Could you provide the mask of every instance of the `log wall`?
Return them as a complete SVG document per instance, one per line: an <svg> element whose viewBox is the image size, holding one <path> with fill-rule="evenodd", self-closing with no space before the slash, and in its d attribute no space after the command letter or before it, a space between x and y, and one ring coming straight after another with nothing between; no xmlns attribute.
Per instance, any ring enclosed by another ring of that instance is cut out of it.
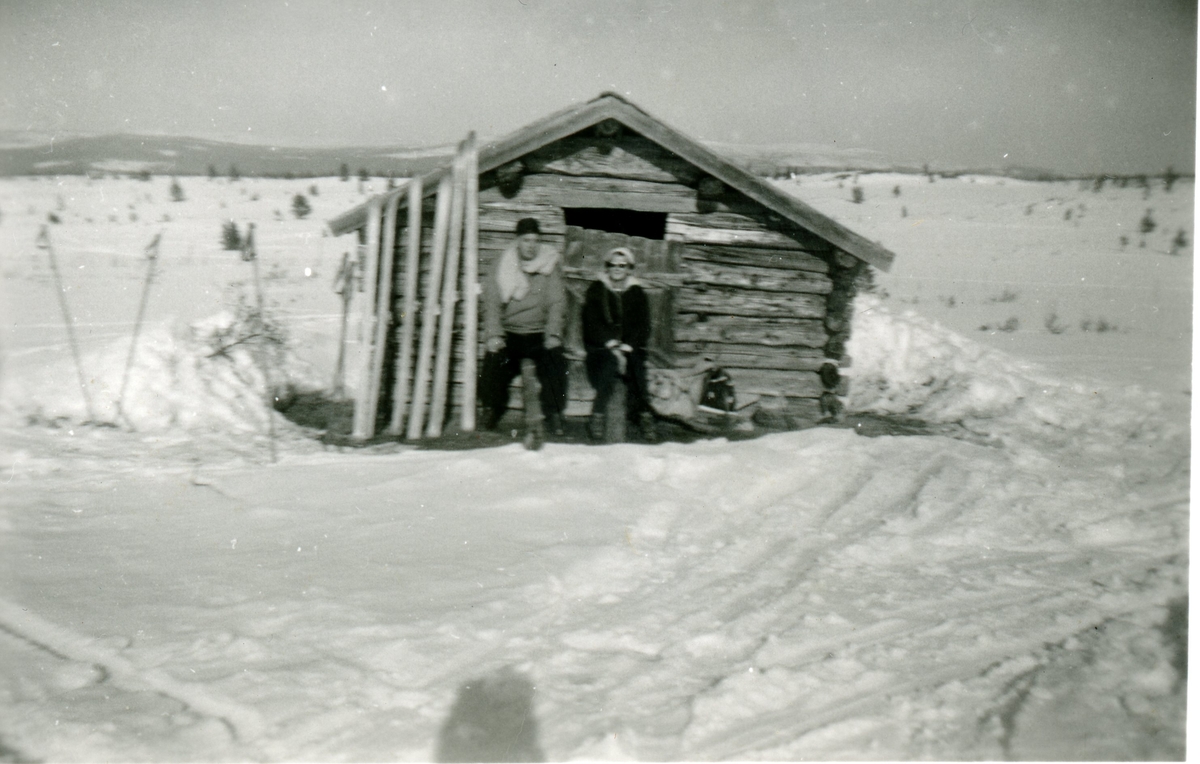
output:
<svg viewBox="0 0 1200 764"><path fill-rule="evenodd" d="M669 293L668 305L673 312L673 366L687 369L706 357L728 371L740 396L762 396L762 416L773 426L802 427L836 411L847 388L837 369L844 364L856 278L864 264L712 179L646 139L630 135L607 138L581 134L540 149L507 166L481 175L479 202L480 278L484 278L501 252L512 243L515 224L522 217L538 218L546 243L565 249L580 230L568 231L563 208L601 208L665 213L667 247L648 250L663 253L660 263L639 263L638 277ZM572 347L571 414L587 413L592 393L585 380L580 350ZM566 271L572 292L594 277L594 263L576 263L568 257ZM431 248L434 202L427 198L423 209L422 264ZM381 419L391 408L392 363L396 349L390 346L385 361L384 399L379 406ZM456 338L450 408L459 406L461 352ZM396 234L394 280L403 283L403 230ZM419 302L432 292L422 273ZM456 334L461 332L461 301L455 321ZM402 306L396 303L392 315L400 322ZM482 355L483 333L477 351Z"/></svg>

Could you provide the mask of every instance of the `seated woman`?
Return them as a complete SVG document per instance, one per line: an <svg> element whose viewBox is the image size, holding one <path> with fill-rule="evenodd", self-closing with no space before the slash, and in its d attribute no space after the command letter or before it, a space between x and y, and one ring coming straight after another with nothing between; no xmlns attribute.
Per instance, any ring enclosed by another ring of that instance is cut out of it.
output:
<svg viewBox="0 0 1200 764"><path fill-rule="evenodd" d="M587 354L586 368L589 381L596 393L588 426L589 437L600 442L604 439L606 409L615 384L621 378L627 386L627 415L641 424L643 438L651 442L657 442L658 437L649 403L646 379L646 349L651 331L649 303L646 293L632 273L635 266L634 254L629 248L620 247L607 252L604 258L605 269L587 290L582 311L582 335Z"/></svg>

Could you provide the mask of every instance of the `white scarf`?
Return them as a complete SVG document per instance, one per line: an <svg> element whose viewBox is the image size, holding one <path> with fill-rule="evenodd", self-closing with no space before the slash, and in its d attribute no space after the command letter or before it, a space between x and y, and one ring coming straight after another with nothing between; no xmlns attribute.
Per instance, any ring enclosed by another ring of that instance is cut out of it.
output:
<svg viewBox="0 0 1200 764"><path fill-rule="evenodd" d="M535 257L527 261L521 260L516 245L508 247L502 254L498 266L496 276L502 302L507 303L513 300L521 300L529 293L530 283L526 274L540 273L544 275L550 275L558 265L559 253L553 247L542 245Z"/></svg>

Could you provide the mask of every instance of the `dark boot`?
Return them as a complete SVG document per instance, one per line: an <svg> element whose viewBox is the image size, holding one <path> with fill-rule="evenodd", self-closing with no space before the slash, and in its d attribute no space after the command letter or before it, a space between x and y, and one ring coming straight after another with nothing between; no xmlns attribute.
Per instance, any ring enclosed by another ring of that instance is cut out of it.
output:
<svg viewBox="0 0 1200 764"><path fill-rule="evenodd" d="M587 426L587 431L589 439L593 442L598 443L603 443L606 439L606 417L604 413L600 412L593 412L589 418Z"/></svg>
<svg viewBox="0 0 1200 764"><path fill-rule="evenodd" d="M647 443L656 444L660 442L660 438L657 427L657 424L653 414L648 411L643 411L640 415L640 428L642 437Z"/></svg>
<svg viewBox="0 0 1200 764"><path fill-rule="evenodd" d="M562 415L558 413L548 413L545 418L545 429L548 434L555 437L562 437L565 433Z"/></svg>

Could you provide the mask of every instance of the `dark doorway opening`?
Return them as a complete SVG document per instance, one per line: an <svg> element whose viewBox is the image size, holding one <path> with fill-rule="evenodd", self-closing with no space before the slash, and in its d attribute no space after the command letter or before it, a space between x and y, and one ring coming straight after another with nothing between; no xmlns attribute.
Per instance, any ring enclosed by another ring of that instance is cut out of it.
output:
<svg viewBox="0 0 1200 764"><path fill-rule="evenodd" d="M564 208L565 225L651 239L661 240L665 238L667 213L602 208Z"/></svg>

